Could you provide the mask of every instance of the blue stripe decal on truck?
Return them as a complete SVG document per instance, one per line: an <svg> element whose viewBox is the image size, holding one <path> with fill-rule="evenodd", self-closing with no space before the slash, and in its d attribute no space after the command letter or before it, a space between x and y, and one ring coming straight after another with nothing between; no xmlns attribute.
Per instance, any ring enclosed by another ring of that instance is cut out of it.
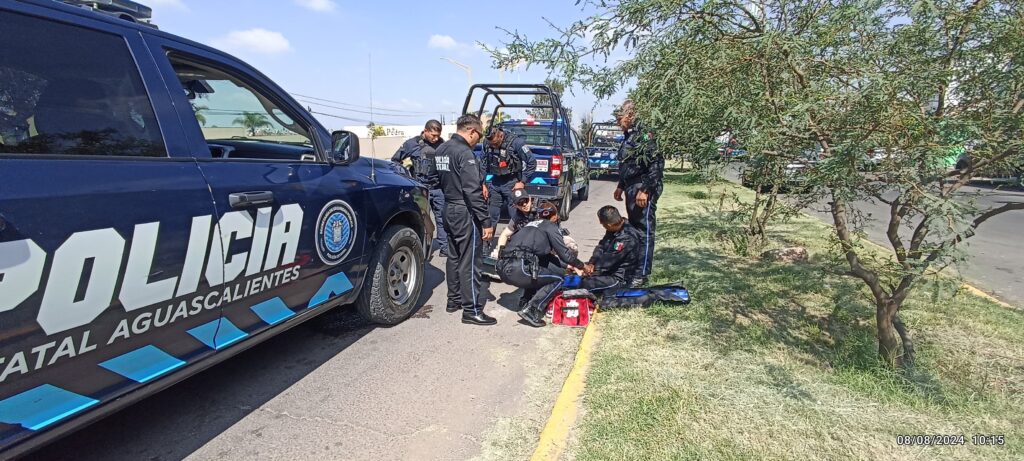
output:
<svg viewBox="0 0 1024 461"><path fill-rule="evenodd" d="M321 287L308 303L308 308L312 309L320 305L325 303L334 297L339 296L352 290L353 286L347 276L342 272L329 276Z"/></svg>
<svg viewBox="0 0 1024 461"><path fill-rule="evenodd" d="M219 319L188 330L188 333L212 349L218 350L228 346L245 338L248 334L241 330L226 318Z"/></svg>
<svg viewBox="0 0 1024 461"><path fill-rule="evenodd" d="M174 357L153 345L149 345L106 361L98 365L120 375L140 383L144 383L165 374L186 364L187 363Z"/></svg>
<svg viewBox="0 0 1024 461"><path fill-rule="evenodd" d="M275 325L295 315L288 307L282 299L278 298L274 298L251 307L251 310L265 322L269 325Z"/></svg>
<svg viewBox="0 0 1024 461"><path fill-rule="evenodd" d="M68 391L49 384L45 384L0 401L0 422L13 425L20 425L27 429L35 431L42 429L49 425L99 403L97 400Z"/></svg>
<svg viewBox="0 0 1024 461"><path fill-rule="evenodd" d="M535 178L529 183L534 184L539 184L543 185L547 184L544 178Z"/></svg>

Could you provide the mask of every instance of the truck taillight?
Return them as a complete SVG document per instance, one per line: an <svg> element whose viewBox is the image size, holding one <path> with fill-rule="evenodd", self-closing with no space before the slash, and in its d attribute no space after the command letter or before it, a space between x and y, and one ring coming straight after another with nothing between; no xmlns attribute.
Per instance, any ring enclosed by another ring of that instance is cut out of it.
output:
<svg viewBox="0 0 1024 461"><path fill-rule="evenodd" d="M552 178L558 178L561 176L563 168L563 157L558 155L554 155L551 160L550 174Z"/></svg>

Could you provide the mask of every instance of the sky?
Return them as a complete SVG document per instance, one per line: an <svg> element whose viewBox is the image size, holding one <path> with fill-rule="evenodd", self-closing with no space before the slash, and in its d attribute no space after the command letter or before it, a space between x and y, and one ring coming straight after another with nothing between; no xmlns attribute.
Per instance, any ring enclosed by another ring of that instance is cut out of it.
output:
<svg viewBox="0 0 1024 461"><path fill-rule="evenodd" d="M525 66L503 74L492 68L490 57L479 45L499 46L510 37L498 27L521 32L532 40L557 36L545 18L562 27L589 14L571 0L520 0L513 3L467 1L240 0L139 0L153 9L153 22L163 30L229 52L258 69L316 111L359 120L346 120L318 114L318 118L330 129L366 124L371 118L366 107L371 105L371 69L374 107L404 112L376 113L373 121L382 124L417 125L444 113L448 119L462 108L468 88L467 72L441 58L449 58L471 67L473 83L497 83L503 77L506 83L540 83L549 75L545 69ZM586 91L575 87L563 97L563 103L577 114L593 112L597 121L608 119L617 100L599 101Z"/></svg>

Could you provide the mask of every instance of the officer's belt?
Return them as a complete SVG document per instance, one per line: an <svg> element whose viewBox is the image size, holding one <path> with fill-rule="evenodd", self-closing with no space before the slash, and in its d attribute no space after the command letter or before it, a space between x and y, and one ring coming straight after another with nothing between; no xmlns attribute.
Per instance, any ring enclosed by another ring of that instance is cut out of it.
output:
<svg viewBox="0 0 1024 461"><path fill-rule="evenodd" d="M518 249L514 250L503 249L500 254L499 257L503 259L521 259L530 262L536 263L539 261L539 257L535 254L531 252L523 250Z"/></svg>

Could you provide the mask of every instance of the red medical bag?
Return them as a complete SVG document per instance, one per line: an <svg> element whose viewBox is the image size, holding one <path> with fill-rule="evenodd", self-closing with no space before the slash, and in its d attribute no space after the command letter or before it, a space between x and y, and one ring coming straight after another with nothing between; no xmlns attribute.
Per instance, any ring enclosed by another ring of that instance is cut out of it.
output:
<svg viewBox="0 0 1024 461"><path fill-rule="evenodd" d="M595 306L592 296L573 296L570 292L558 293L548 306L552 312L552 323L562 325L577 327L585 327L588 325Z"/></svg>

